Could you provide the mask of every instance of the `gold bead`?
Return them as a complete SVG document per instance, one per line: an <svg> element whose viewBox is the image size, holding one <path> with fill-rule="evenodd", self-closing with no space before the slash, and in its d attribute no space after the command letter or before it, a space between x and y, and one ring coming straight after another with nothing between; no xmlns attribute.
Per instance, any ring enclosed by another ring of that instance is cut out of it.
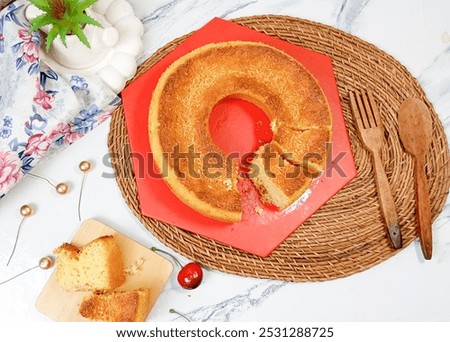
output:
<svg viewBox="0 0 450 342"><path fill-rule="evenodd" d="M57 192L62 195L67 193L69 190L69 186L65 183L59 183L58 185L57 183L56 190Z"/></svg>
<svg viewBox="0 0 450 342"><path fill-rule="evenodd" d="M82 161L79 165L79 169L84 173L86 173L90 171L92 167L91 163L87 161Z"/></svg>
<svg viewBox="0 0 450 342"><path fill-rule="evenodd" d="M31 206L27 205L23 205L20 209L20 214L25 217L31 216L33 213L33 208Z"/></svg>
<svg viewBox="0 0 450 342"><path fill-rule="evenodd" d="M42 269L46 270L52 267L53 266L53 262L52 258L48 257L44 257L39 260L39 267Z"/></svg>

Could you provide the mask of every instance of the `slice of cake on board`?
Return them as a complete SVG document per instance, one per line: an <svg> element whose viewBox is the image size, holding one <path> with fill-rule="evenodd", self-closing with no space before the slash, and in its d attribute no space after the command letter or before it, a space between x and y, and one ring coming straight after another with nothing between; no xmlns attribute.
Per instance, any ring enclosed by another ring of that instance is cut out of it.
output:
<svg viewBox="0 0 450 342"><path fill-rule="evenodd" d="M171 262L155 253L148 248L140 244L121 233L113 229L94 219L90 219L83 222L81 226L75 234L70 244L80 248L103 236L113 236L116 243L120 249L123 263L123 269L126 275L124 284L113 290L115 292L132 292L141 289L149 288L148 297L149 303L146 309L145 317L147 317L157 300L173 270L173 266ZM90 319L83 317L80 313L80 305L86 297L93 294L89 291L76 292L64 290L59 284L57 278L57 270L55 270L49 279L38 298L36 304L37 310L43 314L54 320L68 322L90 321Z"/></svg>
<svg viewBox="0 0 450 342"><path fill-rule="evenodd" d="M80 249L72 244L66 243L57 248L54 252L57 256L56 262L57 266L57 279L61 287L67 291L98 291L111 290L121 285L125 282L124 266L122 258L122 253L113 236L109 235L100 237L92 241Z"/></svg>
<svg viewBox="0 0 450 342"><path fill-rule="evenodd" d="M84 317L96 321L119 322L144 322L149 311L150 295L151 290L148 288L144 288L136 290L107 293L95 293L84 298L80 306L80 314Z"/></svg>

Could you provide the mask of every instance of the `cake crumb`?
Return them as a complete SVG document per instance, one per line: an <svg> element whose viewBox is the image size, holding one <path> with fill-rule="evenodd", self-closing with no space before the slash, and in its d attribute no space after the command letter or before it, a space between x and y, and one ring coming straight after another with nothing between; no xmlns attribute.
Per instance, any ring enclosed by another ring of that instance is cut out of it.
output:
<svg viewBox="0 0 450 342"><path fill-rule="evenodd" d="M225 184L227 191L231 191L232 189L232 180L228 178L229 179L225 179L223 183Z"/></svg>
<svg viewBox="0 0 450 342"><path fill-rule="evenodd" d="M145 258L141 257L140 259L136 260L134 264L131 265L124 270L125 273L129 275L133 275L139 273L141 270L142 272L143 265L145 261Z"/></svg>
<svg viewBox="0 0 450 342"><path fill-rule="evenodd" d="M275 119L271 121L270 124L270 129L271 127L272 132L276 133L277 129L277 120Z"/></svg>
<svg viewBox="0 0 450 342"><path fill-rule="evenodd" d="M255 212L259 215L261 216L264 210L260 206L256 206L255 208Z"/></svg>
<svg viewBox="0 0 450 342"><path fill-rule="evenodd" d="M450 35L446 30L443 34L442 32L441 38L442 42L446 44L450 43Z"/></svg>

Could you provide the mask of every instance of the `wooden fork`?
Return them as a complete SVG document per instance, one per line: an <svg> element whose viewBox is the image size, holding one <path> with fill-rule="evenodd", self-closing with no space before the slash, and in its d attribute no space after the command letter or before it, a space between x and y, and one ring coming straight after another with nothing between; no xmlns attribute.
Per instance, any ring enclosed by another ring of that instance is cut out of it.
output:
<svg viewBox="0 0 450 342"><path fill-rule="evenodd" d="M353 92L349 92L352 111L357 125L357 129L360 139L371 153L373 158L375 178L381 211L387 227L388 236L393 247L397 249L402 248L402 238L394 201L390 187L380 156L380 151L382 147L384 134L384 130L380 115L372 94L370 91Z"/></svg>

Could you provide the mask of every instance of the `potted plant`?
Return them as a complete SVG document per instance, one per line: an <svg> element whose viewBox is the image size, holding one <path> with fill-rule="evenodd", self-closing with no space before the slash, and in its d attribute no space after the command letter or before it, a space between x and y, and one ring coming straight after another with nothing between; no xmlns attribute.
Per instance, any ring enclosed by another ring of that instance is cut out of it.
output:
<svg viewBox="0 0 450 342"><path fill-rule="evenodd" d="M41 30L46 35L45 42L45 50L49 54L60 64L71 69L81 69L86 68L94 64L103 58L108 51L108 48L116 43L118 38L118 33L108 22L104 17L91 9L91 6L100 0L28 0L35 6L30 6L27 10L27 16L32 26L30 31Z"/></svg>
<svg viewBox="0 0 450 342"><path fill-rule="evenodd" d="M75 35L86 47L90 48L90 44L83 30L86 25L90 25L102 27L100 23L85 12L88 8L99 0L28 0L44 13L30 20L31 25L32 23L31 32L48 25L52 25L47 34L46 41L46 50L49 51L50 47L58 35L63 43L67 48L67 35Z"/></svg>
<svg viewBox="0 0 450 342"><path fill-rule="evenodd" d="M104 83L117 93L123 89L125 82L133 76L136 71L136 60L141 53L143 48L141 37L143 33L143 25L135 15L132 6L125 0L28 0L32 3L28 7L25 14L31 25L31 30L40 30L45 39L45 48L41 49L41 59L57 72L85 75L97 74Z"/></svg>

